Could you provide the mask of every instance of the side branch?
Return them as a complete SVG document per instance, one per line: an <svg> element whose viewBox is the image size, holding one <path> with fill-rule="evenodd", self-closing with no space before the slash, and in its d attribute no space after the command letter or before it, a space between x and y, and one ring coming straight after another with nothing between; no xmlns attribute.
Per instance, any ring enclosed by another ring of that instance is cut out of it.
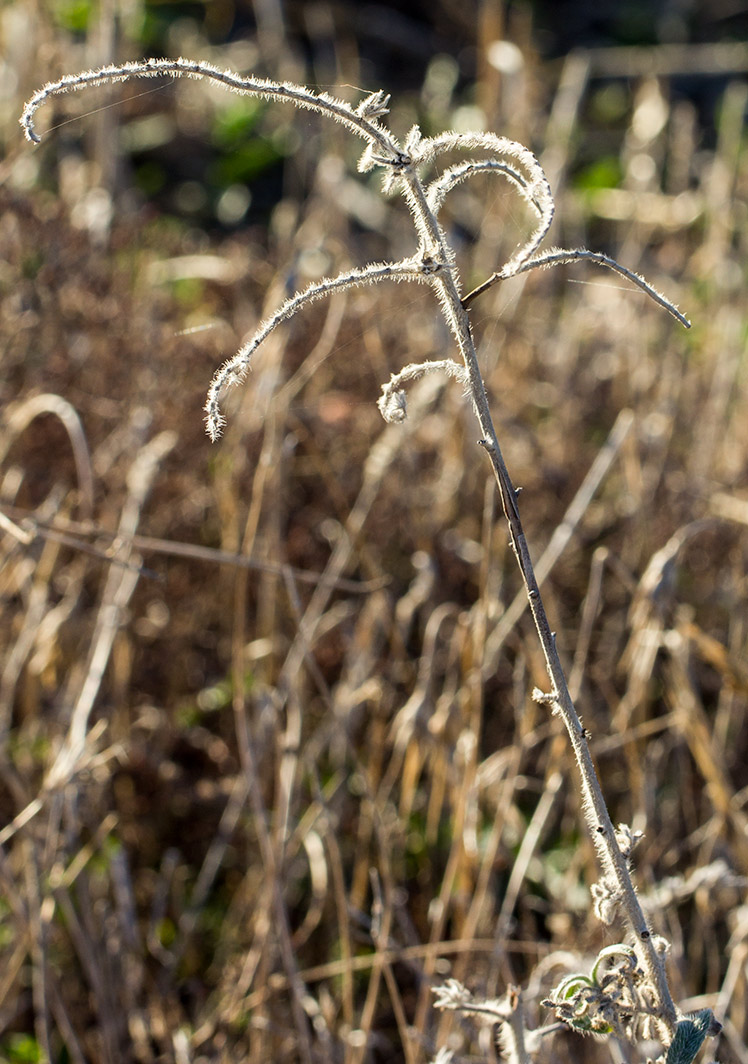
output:
<svg viewBox="0 0 748 1064"><path fill-rule="evenodd" d="M514 271L536 251L548 232L554 216L554 201L548 180L537 158L531 151L515 141L489 133L468 132L463 134L445 133L433 138L408 140L413 168L417 169L433 161L438 154L455 150L488 151L497 156L496 160L471 160L466 164L453 166L427 187L428 208L436 215L447 192L459 182L474 174L492 169L501 173L510 180L538 214L538 225L504 268Z"/></svg>
<svg viewBox="0 0 748 1064"><path fill-rule="evenodd" d="M307 88L290 83L277 83L271 80L239 75L229 70L222 70L207 62L179 59L150 59L139 62L112 64L73 75L68 75L47 84L36 92L25 105L20 123L28 140L38 144L41 139L34 129L34 116L40 105L53 96L106 83L124 81L131 78L167 75L175 78L183 76L212 80L235 92L270 99L286 100L299 106L329 115L369 141L376 143L385 159L396 156L399 149L398 144L375 119L386 112L386 98L380 93L371 94L356 110L345 102L325 94L316 94Z"/></svg>
<svg viewBox="0 0 748 1064"><path fill-rule="evenodd" d="M227 388L240 383L245 379L252 355L277 326L293 317L303 307L327 295L353 287L372 284L388 280L424 282L428 280L417 260L404 260L396 263L375 264L361 269L354 269L334 278L327 278L310 286L286 300L272 316L264 321L248 342L230 359L223 364L213 377L204 407L207 433L213 442L219 438L226 419L220 409L220 399Z"/></svg>
<svg viewBox="0 0 748 1064"><path fill-rule="evenodd" d="M640 275L624 266L606 254L585 249L562 249L554 248L542 254L535 256L513 267L509 264L480 284L462 299L462 304L466 309L472 301L495 284L501 281L536 268L548 268L581 260L588 260L608 268L625 278L638 287L682 324L686 328L691 328L691 322L682 314L674 303L655 288Z"/></svg>
<svg viewBox="0 0 748 1064"><path fill-rule="evenodd" d="M469 379L465 368L450 358L409 365L396 374L392 374L389 381L382 386L382 394L377 404L384 420L390 424L403 422L407 417L407 397L402 385L407 382L416 380L429 372L443 372L467 386Z"/></svg>
<svg viewBox="0 0 748 1064"><path fill-rule="evenodd" d="M437 215L448 192L457 185L468 178L480 173L500 173L512 184L522 197L535 211L538 217L538 222L527 240L518 249L503 269L515 273L535 252L549 231L554 215L553 201L545 193L544 187L536 181L530 181L519 169L504 161L488 159L484 160L468 161L451 167L439 178L431 182L427 189L427 199L432 212Z"/></svg>

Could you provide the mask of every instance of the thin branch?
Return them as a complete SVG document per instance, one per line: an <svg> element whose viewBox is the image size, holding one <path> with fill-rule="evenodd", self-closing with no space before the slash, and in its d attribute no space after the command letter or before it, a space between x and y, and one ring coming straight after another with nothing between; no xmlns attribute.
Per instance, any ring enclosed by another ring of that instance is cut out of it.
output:
<svg viewBox="0 0 748 1064"><path fill-rule="evenodd" d="M466 369L451 359L444 359L415 364L410 364L397 374L392 374L389 381L382 386L382 394L377 404L385 421L389 423L399 423L407 418L407 398L401 384L419 379L427 372L444 372L464 385L468 383Z"/></svg>
<svg viewBox="0 0 748 1064"><path fill-rule="evenodd" d="M252 355L276 327L291 318L305 306L332 293L353 287L387 281L427 281L417 260L406 260L398 263L374 264L361 269L353 269L334 278L326 278L297 293L284 302L272 316L265 320L247 343L230 359L223 364L213 377L204 407L207 432L213 442L219 438L226 419L220 410L220 398L227 388L240 383L245 379Z"/></svg>
<svg viewBox="0 0 748 1064"><path fill-rule="evenodd" d="M551 190L544 172L536 156L528 149L519 143L491 133L470 133L460 134L448 133L418 141L412 135L406 143L412 158L411 172L431 161L442 152L457 150L489 150L498 157L498 168L513 182L524 198L534 206L539 216L539 224L505 267L514 270L537 250L550 229L554 215L555 207ZM430 186L427 193L431 210L436 215L448 188L442 193L439 186L441 182L454 180L455 184L471 175L470 171L461 172L455 166L452 178L449 171ZM472 159L468 164L476 174L489 168L489 162Z"/></svg>
<svg viewBox="0 0 748 1064"><path fill-rule="evenodd" d="M608 268L622 276L641 289L685 327L690 329L691 323L678 309L675 304L660 292L640 275L624 266L606 254L585 249L575 249L571 250L554 248L542 254L531 258L510 270L507 265L489 278L463 298L462 305L466 308L476 298L499 281L536 268L548 268L581 260L588 260Z"/></svg>
<svg viewBox="0 0 748 1064"><path fill-rule="evenodd" d="M89 522L74 522L58 517L53 521L45 521L28 509L5 504L5 510L23 523L22 528L12 523L0 510L0 528L5 520L24 537L23 542L30 543L37 538L50 539L97 558L111 565L137 570L141 575L146 572L140 564L135 565L113 555L111 547L104 549L93 546L84 537L94 537L116 543L120 537L119 533ZM129 543L136 552L184 558L196 561L282 575L288 574L299 582L316 585L327 580L323 573L293 567L286 564L260 560L250 555L190 543L139 535L130 536ZM387 579L359 581L340 578L330 585L336 589L352 594L368 594L386 585Z"/></svg>
<svg viewBox="0 0 748 1064"><path fill-rule="evenodd" d="M508 163L492 159L476 161L470 160L451 166L438 178L431 182L427 187L427 197L432 210L437 214L441 208L447 193L466 179L482 172L498 172L504 175L514 186L523 198L527 199L535 208L538 213L542 214L542 207L531 195L529 183L520 170Z"/></svg>
<svg viewBox="0 0 748 1064"><path fill-rule="evenodd" d="M377 116L386 114L388 97L380 92L371 94L354 110L348 103L325 94L316 94L306 87L288 83L278 83L268 79L241 76L229 70L222 70L206 62L178 59L150 59L139 62L112 64L73 75L67 75L42 87L32 96L23 109L20 123L28 140L38 144L41 139L34 129L34 114L45 101L54 96L103 84L124 81L134 77L151 77L166 75L174 78L183 76L209 79L237 93L288 101L298 106L326 114L345 125L356 134L376 143L388 163L399 154L399 144L376 120Z"/></svg>

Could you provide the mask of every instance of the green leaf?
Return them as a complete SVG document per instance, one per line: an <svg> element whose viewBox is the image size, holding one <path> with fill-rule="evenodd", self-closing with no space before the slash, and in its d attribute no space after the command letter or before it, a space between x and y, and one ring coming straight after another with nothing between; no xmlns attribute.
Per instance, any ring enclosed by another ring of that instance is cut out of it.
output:
<svg viewBox="0 0 748 1064"><path fill-rule="evenodd" d="M587 976L582 973L573 973L564 978L552 992L551 996L554 1001L559 1002L571 999L577 991L583 988L594 986L593 981Z"/></svg>
<svg viewBox="0 0 748 1064"><path fill-rule="evenodd" d="M601 950L591 971L591 978L594 983L598 985L598 973L602 962L606 962L612 958L624 958L627 960L635 962L636 957L635 952L631 946L621 943L616 943Z"/></svg>
<svg viewBox="0 0 748 1064"><path fill-rule="evenodd" d="M714 1020L713 1013L709 1008L696 1013L690 1014L677 1024L675 1034L667 1053L666 1064L692 1064L711 1028Z"/></svg>

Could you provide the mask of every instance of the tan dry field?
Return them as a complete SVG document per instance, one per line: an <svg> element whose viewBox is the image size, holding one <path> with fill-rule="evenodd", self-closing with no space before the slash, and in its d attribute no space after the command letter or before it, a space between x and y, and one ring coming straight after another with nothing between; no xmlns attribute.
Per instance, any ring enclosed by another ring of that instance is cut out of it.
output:
<svg viewBox="0 0 748 1064"><path fill-rule="evenodd" d="M490 1029L435 1009L433 987L457 977L480 999L520 986L529 1027L553 1022L542 1001L565 971L586 970L598 950L626 935L595 920L588 893L599 872L581 817L576 770L561 722L530 698L546 671L472 414L455 382L431 375L411 388L409 421L386 427L375 406L382 382L406 363L452 354L429 289L385 284L320 301L271 337L227 403L228 427L217 445L205 437L201 404L214 369L294 289L350 265L406 253L415 240L403 202L379 199L377 176L355 174L356 143L315 116L272 105L257 113L254 133L285 159L279 202L223 229L207 216L172 216L137 190L129 144L161 140L170 166L238 119L244 102L194 83L98 90L54 102L38 121L47 134L38 149L22 143L16 122L25 97L48 78L87 67L87 35L68 36L43 7L10 2L0 14L5 50L0 174L1 488L0 648L0 1058L13 1062L421 1062L450 1047L457 1061L498 1060ZM461 100L449 88L449 63L431 63L431 89L393 99L392 128L421 121L432 131L468 120L475 99L542 157L558 206L550 243L604 250L645 275L692 319L689 332L617 276L584 263L518 278L485 294L470 311L493 412L553 624L613 818L645 833L635 853L635 880L652 926L672 942L668 976L682 1009L714 1008L725 1029L700 1060L748 1062L748 463L746 67L726 73L712 131L672 88L675 58L662 49L659 78L636 75L633 49L631 77L600 83L593 54L545 64L525 51L523 108L512 110L509 73L499 98L489 70ZM521 238L529 219L511 188L486 177L455 191L449 220L467 287L491 273ZM646 1050L556 1032L533 1058L539 1061L644 1061ZM244 69L251 48L196 39L205 59ZM216 197L219 223L244 205L237 181ZM274 60L301 83L315 75L283 48ZM337 59L340 84L357 80L349 39ZM610 184L589 176L601 159L618 174ZM723 53L693 47L692 68ZM182 205L198 184L182 179Z"/></svg>

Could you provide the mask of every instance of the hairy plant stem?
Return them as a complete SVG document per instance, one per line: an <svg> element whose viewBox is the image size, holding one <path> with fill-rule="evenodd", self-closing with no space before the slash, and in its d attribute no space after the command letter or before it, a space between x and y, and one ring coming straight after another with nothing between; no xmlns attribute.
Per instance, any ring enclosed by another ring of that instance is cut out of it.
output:
<svg viewBox="0 0 748 1064"><path fill-rule="evenodd" d="M492 417L467 311L461 300L456 274L437 222L427 205L418 176L407 174L408 198L414 212L423 212L420 220L438 248L438 254L431 253L440 266L432 281L465 364L468 380L467 388L477 416L482 436L479 442L487 454L499 489L504 515L509 528L512 547L525 585L533 618L543 651L553 691L540 699L560 714L567 730L581 777L584 812L593 841L603 864L603 872L614 879L616 895L638 944L640 962L657 997L659 1018L672 1038L678 1016L669 988L663 960L656 947L635 892L626 860L620 849L600 785L585 732L571 696L535 575L517 503L517 495L502 454Z"/></svg>
<svg viewBox="0 0 748 1064"><path fill-rule="evenodd" d="M478 361L467 321L464 328L470 344L466 344L471 393L483 435L481 443L489 458L499 489L505 518L509 527L512 547L525 585L533 618L543 651L552 687L551 693L544 701L558 711L566 727L580 774L584 798L583 809L596 849L604 853L605 870L614 877L617 895L626 918L639 946L639 959L658 998L661 1018L672 1036L678 1016L670 992L662 958L658 952L635 892L626 860L618 845L613 825L603 796L585 732L568 689L565 675L534 572L516 500L517 495L504 461L489 410L484 386L479 374L471 372L471 364Z"/></svg>

